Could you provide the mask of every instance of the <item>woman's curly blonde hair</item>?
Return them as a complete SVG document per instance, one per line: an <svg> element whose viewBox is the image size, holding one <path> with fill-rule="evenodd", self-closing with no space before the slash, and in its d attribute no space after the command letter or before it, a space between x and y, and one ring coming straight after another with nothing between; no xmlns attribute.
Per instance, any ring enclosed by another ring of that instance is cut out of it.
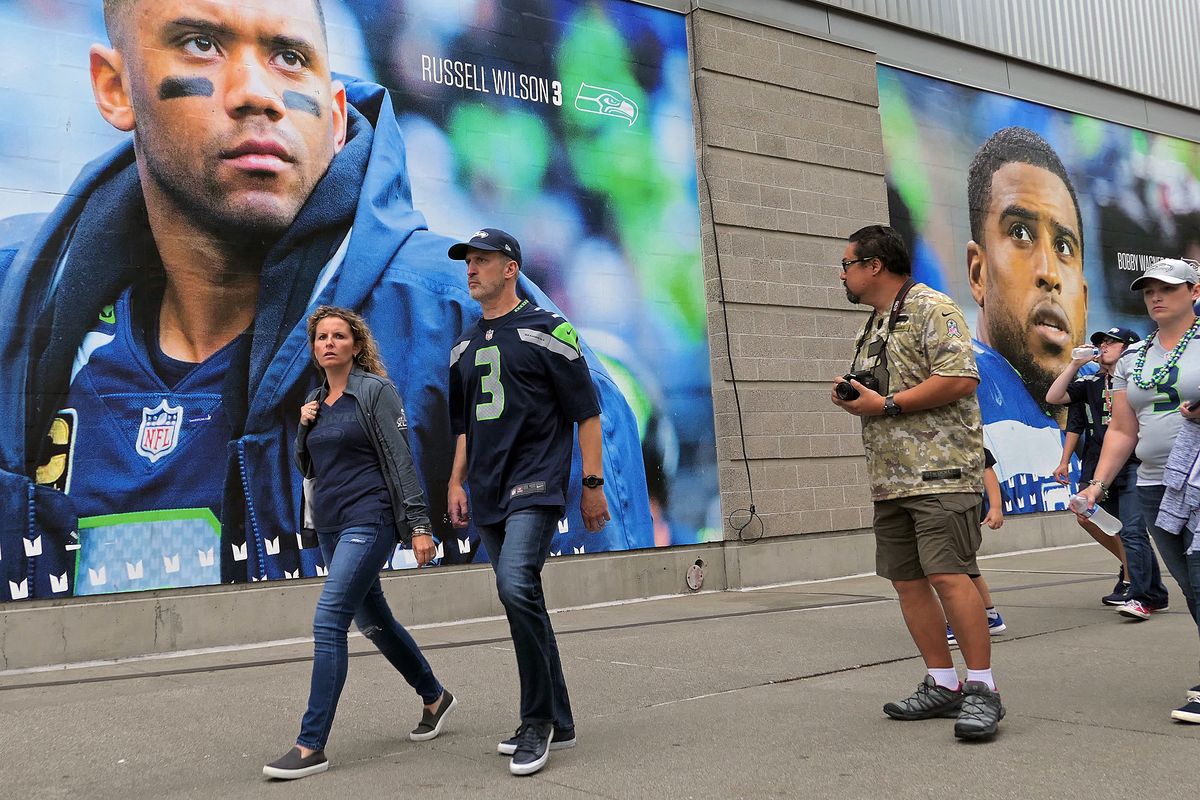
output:
<svg viewBox="0 0 1200 800"><path fill-rule="evenodd" d="M325 372L313 353L317 326L324 319L334 317L343 320L349 326L354 343L360 346L359 353L354 357L354 361L361 369L382 377L387 377L386 369L380 356L378 344L364 318L350 309L322 304L308 318L306 329L310 347L310 356L320 372Z"/></svg>

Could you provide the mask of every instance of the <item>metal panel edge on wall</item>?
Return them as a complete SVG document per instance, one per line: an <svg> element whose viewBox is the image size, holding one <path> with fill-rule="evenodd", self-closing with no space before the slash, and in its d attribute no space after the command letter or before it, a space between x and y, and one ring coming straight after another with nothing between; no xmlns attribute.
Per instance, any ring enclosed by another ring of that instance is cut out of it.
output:
<svg viewBox="0 0 1200 800"><path fill-rule="evenodd" d="M1036 63L950 35L942 36L895 22L885 17L862 13L820 0L742 0L734 11L724 3L695 0L697 7L708 8L877 52L879 62L993 91L1014 94L1035 101L1184 138L1195 138L1200 116L1188 105L1169 102L1083 74L1073 74L1048 65ZM1115 40L1117 33L1107 29L1103 37L1097 36L1098 48ZM1113 50L1111 57L1121 70L1129 57Z"/></svg>
<svg viewBox="0 0 1200 800"><path fill-rule="evenodd" d="M986 0L930 0L920 3L889 3L876 0L811 0L816 3L945 38L1189 108L1200 107L1200 50L1193 45L1200 36L1200 4L1170 0L1144 0L1135 4L1121 0Z"/></svg>

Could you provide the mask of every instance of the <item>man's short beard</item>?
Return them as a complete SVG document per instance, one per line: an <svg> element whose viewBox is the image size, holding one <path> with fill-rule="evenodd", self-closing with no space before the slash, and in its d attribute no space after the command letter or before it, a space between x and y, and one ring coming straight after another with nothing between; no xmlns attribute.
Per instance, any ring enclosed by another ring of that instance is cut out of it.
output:
<svg viewBox="0 0 1200 800"><path fill-rule="evenodd" d="M209 202L209 198L220 197L220 187L209 177L198 178L200 192L188 191L176 180L162 172L153 159L147 163L149 173L153 181L193 223L213 234L216 239L240 245L250 245L275 241L286 231L294 219L294 215L284 221L277 215L245 213L232 213L217 202Z"/></svg>
<svg viewBox="0 0 1200 800"><path fill-rule="evenodd" d="M861 297L851 292L848 287L844 286L844 290L847 298L849 302L856 305L861 303Z"/></svg>
<svg viewBox="0 0 1200 800"><path fill-rule="evenodd" d="M1062 410L1061 406L1046 403L1046 394L1050 387L1058 376L1050 373L1037 363L1019 326L1009 317L994 317L989 320L991 347L1004 358L1018 373L1033 399L1044 412L1055 418Z"/></svg>
<svg viewBox="0 0 1200 800"><path fill-rule="evenodd" d="M240 247L263 248L278 240L293 222L298 209L283 218L283 214L255 213L240 209L234 210L223 202L224 192L219 183L210 175L185 175L172 168L171 148L157 141L147 141L143 139L137 153L138 160L146 166L146 172L155 185L190 222L210 233L214 240ZM150 156L150 151L160 155Z"/></svg>

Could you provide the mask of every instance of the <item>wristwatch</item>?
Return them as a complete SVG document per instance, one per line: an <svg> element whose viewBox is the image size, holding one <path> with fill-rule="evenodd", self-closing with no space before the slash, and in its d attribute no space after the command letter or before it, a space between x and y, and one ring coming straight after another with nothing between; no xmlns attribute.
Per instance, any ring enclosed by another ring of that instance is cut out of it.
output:
<svg viewBox="0 0 1200 800"><path fill-rule="evenodd" d="M602 486L605 480L601 477L593 474L588 474L581 480L584 487L593 489Z"/></svg>
<svg viewBox="0 0 1200 800"><path fill-rule="evenodd" d="M889 417L896 416L902 413L902 408L894 401L894 395L890 394L885 399L883 410L883 415Z"/></svg>

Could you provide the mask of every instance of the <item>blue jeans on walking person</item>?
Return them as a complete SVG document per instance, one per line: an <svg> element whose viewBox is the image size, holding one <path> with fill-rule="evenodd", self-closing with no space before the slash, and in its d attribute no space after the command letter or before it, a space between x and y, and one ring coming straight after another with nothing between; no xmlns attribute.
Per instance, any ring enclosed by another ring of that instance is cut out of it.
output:
<svg viewBox="0 0 1200 800"><path fill-rule="evenodd" d="M1138 486L1147 526L1150 530L1165 566L1177 583L1186 600L1188 609L1200 633L1200 619L1197 614L1197 593L1200 589L1200 553L1185 554L1193 539L1193 532L1185 527L1179 534L1174 534L1159 527L1154 523L1165 491L1164 485Z"/></svg>
<svg viewBox="0 0 1200 800"><path fill-rule="evenodd" d="M1121 520L1122 526L1119 535L1125 552L1130 574L1124 577L1129 584L1128 599L1135 599L1155 608L1166 607L1169 599L1168 592L1162 580L1161 571L1147 532L1153 521L1147 522L1143 513L1137 481L1137 462L1125 466L1118 474L1113 483L1113 493L1109 500L1101 504L1104 509ZM1153 509L1157 515L1157 503Z"/></svg>
<svg viewBox="0 0 1200 800"><path fill-rule="evenodd" d="M347 673L348 662L347 633L352 620L417 692L425 705L438 701L443 689L416 643L409 634L395 619L382 592L378 574L395 546L394 526L385 518L379 524L348 527L336 533L318 533L319 544L328 572L314 615L314 658L308 707L302 721L298 744L316 750L324 750Z"/></svg>
<svg viewBox="0 0 1200 800"><path fill-rule="evenodd" d="M562 512L562 507L532 507L512 513L501 523L494 525L477 525L478 532L494 569L499 597L506 611L516 655L520 685L520 716L523 724L553 723L557 730L574 728L570 704L557 643L545 605L540 575Z"/></svg>

